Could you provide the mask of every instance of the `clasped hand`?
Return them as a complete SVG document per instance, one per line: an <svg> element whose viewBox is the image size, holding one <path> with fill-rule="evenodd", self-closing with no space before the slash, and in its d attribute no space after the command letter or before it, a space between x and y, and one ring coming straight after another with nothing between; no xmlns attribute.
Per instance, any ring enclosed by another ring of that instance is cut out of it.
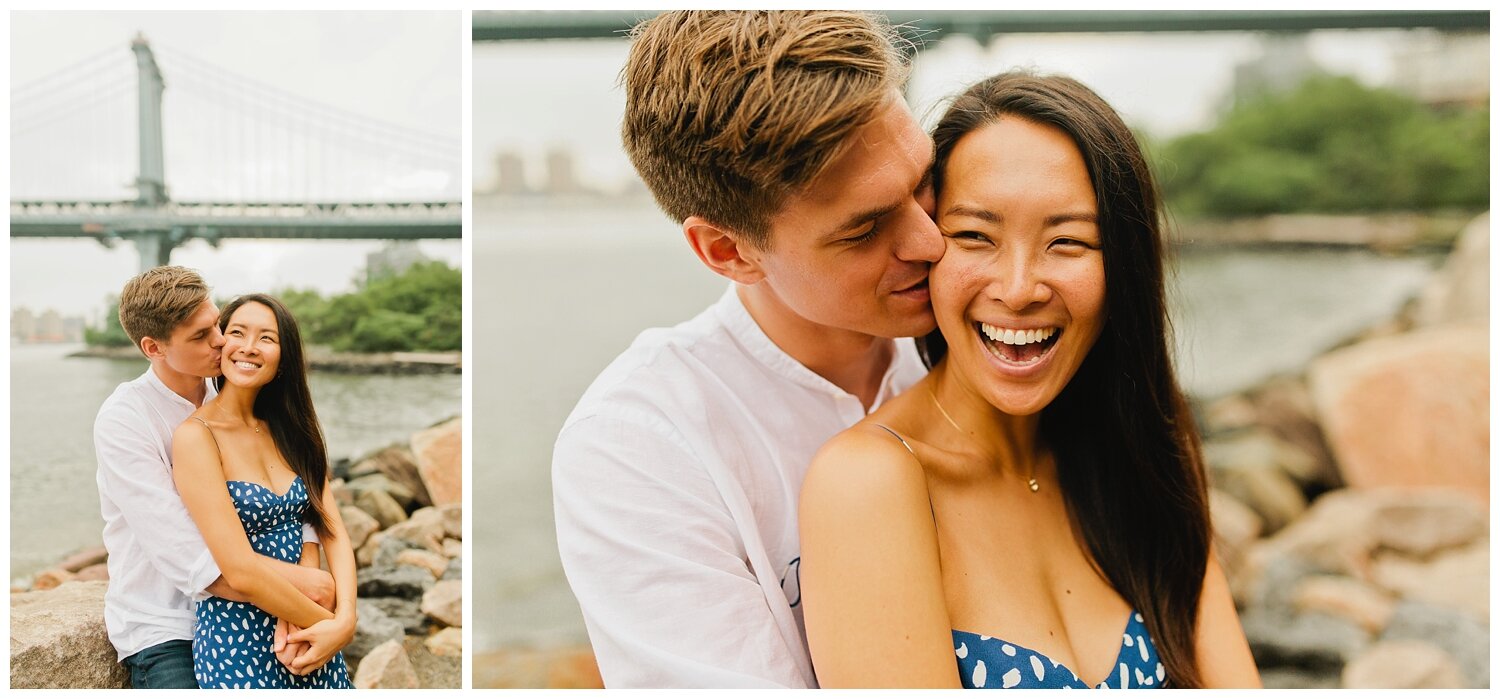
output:
<svg viewBox="0 0 1500 699"><path fill-rule="evenodd" d="M352 641L354 634L354 625L338 618L318 622L310 627L303 629L283 619L278 619L274 633L273 650L279 662L295 675L304 676L313 672L325 665L337 652Z"/></svg>

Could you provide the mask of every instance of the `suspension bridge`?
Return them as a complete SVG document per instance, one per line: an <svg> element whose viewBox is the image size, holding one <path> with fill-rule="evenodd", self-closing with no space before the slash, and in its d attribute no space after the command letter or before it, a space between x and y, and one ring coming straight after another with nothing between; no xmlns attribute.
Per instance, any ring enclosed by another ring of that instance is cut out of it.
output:
<svg viewBox="0 0 1500 699"><path fill-rule="evenodd" d="M10 235L14 238L88 238L108 247L127 241L138 250L141 270L168 263L173 249L195 238L217 247L222 240L242 238L365 239L406 240L461 237L461 156L459 139L436 136L323 104L224 69L176 49L152 45L138 35L126 52L115 46L12 90Z"/></svg>

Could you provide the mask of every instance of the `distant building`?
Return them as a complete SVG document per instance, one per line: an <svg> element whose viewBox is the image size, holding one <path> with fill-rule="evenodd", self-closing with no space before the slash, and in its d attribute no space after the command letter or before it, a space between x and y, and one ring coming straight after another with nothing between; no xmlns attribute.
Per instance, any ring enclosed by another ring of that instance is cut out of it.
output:
<svg viewBox="0 0 1500 699"><path fill-rule="evenodd" d="M1426 104L1435 106L1458 105L1483 105L1489 99L1489 32L1422 32L1415 34L1405 48L1398 53L1392 87Z"/></svg>
<svg viewBox="0 0 1500 699"><path fill-rule="evenodd" d="M1304 32L1272 32L1262 36L1263 52L1259 58L1235 66L1232 93L1234 104L1263 96L1291 91L1311 77L1326 72L1312 57L1308 44L1308 34Z"/></svg>
<svg viewBox="0 0 1500 699"><path fill-rule="evenodd" d="M37 320L35 336L32 341L54 343L67 341L66 330L62 317L55 310L47 309Z"/></svg>
<svg viewBox="0 0 1500 699"><path fill-rule="evenodd" d="M548 194L574 194L584 191L575 175L573 154L569 151L562 149L555 149L548 152L546 157L547 167L547 184L545 190Z"/></svg>
<svg viewBox="0 0 1500 699"><path fill-rule="evenodd" d="M415 264L428 261L431 259L421 252L415 241L390 241L381 250L368 254L366 260L366 283L390 276L399 275Z"/></svg>
<svg viewBox="0 0 1500 699"><path fill-rule="evenodd" d="M525 180L524 160L519 154L512 151L502 151L496 157L496 179L493 193L506 195L525 194L531 190Z"/></svg>
<svg viewBox="0 0 1500 699"><path fill-rule="evenodd" d="M12 341L22 343L31 342L36 333L37 323L36 317L30 309L22 307L13 309L11 320L12 324Z"/></svg>

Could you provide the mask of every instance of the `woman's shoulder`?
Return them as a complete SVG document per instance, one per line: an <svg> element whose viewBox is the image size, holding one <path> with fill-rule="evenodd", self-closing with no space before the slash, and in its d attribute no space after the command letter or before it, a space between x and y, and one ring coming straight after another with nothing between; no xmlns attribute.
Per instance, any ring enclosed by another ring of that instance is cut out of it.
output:
<svg viewBox="0 0 1500 699"><path fill-rule="evenodd" d="M874 507L919 502L924 511L927 507L927 485L923 467L901 435L880 423L866 420L846 429L827 442L814 457L804 481L802 495L805 503L811 498L814 504L826 501L855 505L862 504Z"/></svg>

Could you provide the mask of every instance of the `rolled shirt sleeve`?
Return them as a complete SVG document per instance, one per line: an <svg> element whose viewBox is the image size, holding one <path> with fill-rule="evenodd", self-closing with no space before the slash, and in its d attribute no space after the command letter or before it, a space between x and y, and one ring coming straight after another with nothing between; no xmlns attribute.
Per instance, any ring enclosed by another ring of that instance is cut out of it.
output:
<svg viewBox="0 0 1500 699"><path fill-rule="evenodd" d="M603 679L607 687L807 687L809 682L800 669L801 637L778 623L768 604L767 591L749 566L740 531L710 474L664 423L594 415L568 424L559 436L553 456L554 502L559 549L567 578L579 602Z"/></svg>

